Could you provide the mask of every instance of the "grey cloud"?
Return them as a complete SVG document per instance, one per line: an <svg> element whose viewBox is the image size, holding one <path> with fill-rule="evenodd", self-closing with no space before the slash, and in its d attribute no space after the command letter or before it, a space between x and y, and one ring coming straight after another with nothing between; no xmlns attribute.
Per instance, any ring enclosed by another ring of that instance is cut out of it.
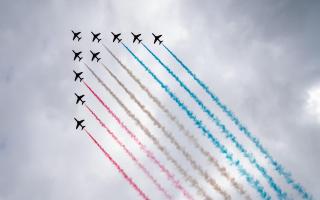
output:
<svg viewBox="0 0 320 200"><path fill-rule="evenodd" d="M130 42L130 32L141 32L146 41L151 39L150 32L164 33L164 37L181 58L204 79L259 137L275 157L288 168L316 199L320 194L318 190L320 186L318 169L319 159L319 123L307 114L304 108L308 90L320 82L319 51L319 3L315 1L270 1L266 2L250 1L243 2L235 1L182 1L172 2L140 1L136 4L130 1L2 1L0 9L0 114L0 198L5 200L26 199L138 199L138 196L107 161L84 136L75 132L72 119L74 115L82 116L81 108L75 106L73 92L80 87L72 81L72 69L80 69L71 60L71 48L87 50L90 45L89 34L91 30L103 32L103 40L107 42L109 32L115 30L123 32L124 41ZM189 121L166 96L159 92L158 96L191 130L196 131ZM114 46L115 51L130 65L144 81L149 80L147 76L121 49ZM78 29L84 32L82 43L76 44L71 42L70 29ZM135 177L141 174L132 166L123 166ZM121 154L114 154L122 164L126 162L126 157ZM173 65L180 75L186 76L179 68ZM113 61L104 54L106 63ZM141 185L147 187L145 180L141 180ZM138 47L132 46L136 51L143 52ZM167 119L163 119L173 129ZM159 88L150 88L155 92ZM93 122L89 127L97 126ZM123 71L116 71L120 76ZM286 147L279 147L283 142ZM163 73L161 77L169 77ZM228 73L233 75L227 79ZM178 88L173 88L180 94ZM206 99L206 104L212 104Z"/></svg>

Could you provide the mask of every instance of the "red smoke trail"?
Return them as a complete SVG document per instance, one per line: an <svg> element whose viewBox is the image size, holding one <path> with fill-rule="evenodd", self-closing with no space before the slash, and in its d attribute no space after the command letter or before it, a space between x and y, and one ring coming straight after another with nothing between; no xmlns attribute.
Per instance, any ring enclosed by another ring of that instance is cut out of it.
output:
<svg viewBox="0 0 320 200"><path fill-rule="evenodd" d="M85 106L88 110L100 124L112 137L117 143L120 147L121 146L124 150L129 156L139 167L151 180L157 187L161 193L162 192L165 195L166 199L172 199L172 196L168 194L168 193L157 181L150 173L137 159L127 148L116 136L102 121L96 114L95 112L90 109L86 104Z"/></svg>
<svg viewBox="0 0 320 200"><path fill-rule="evenodd" d="M193 200L192 196L182 187L179 181L175 179L174 175L171 174L166 167L159 162L155 157L153 153L147 149L145 145L143 145L133 132L131 132L128 128L119 118L104 102L92 89L84 80L83 82L85 85L90 91L98 100L108 111L117 122L130 136L137 144L146 155L160 168L163 173L165 173L169 180L174 184L176 188L180 190L187 199L192 200Z"/></svg>
<svg viewBox="0 0 320 200"><path fill-rule="evenodd" d="M84 130L91 139L97 146L105 155L112 163L117 169L120 174L121 172L121 174L129 183L139 194L144 200L149 200L149 199L146 195L133 181L124 171L118 164L105 150L98 142L87 130L88 129L84 129Z"/></svg>

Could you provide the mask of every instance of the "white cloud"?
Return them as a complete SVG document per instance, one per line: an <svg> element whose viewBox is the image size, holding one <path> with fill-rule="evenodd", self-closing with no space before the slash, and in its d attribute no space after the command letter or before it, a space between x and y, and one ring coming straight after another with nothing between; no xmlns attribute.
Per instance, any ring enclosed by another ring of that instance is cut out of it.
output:
<svg viewBox="0 0 320 200"><path fill-rule="evenodd" d="M312 115L317 118L317 119L320 123L320 86L315 87L311 88L308 92L307 107L307 111Z"/></svg>

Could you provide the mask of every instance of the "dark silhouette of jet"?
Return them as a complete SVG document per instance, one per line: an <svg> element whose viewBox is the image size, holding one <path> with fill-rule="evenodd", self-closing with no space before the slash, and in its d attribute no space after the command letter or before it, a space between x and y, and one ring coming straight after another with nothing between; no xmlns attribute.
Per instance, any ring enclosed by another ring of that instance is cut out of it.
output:
<svg viewBox="0 0 320 200"><path fill-rule="evenodd" d="M76 103L77 105L81 100L82 105L85 103L85 102L86 101L81 99L86 95L79 95L75 93L73 94L75 94L77 98Z"/></svg>
<svg viewBox="0 0 320 200"><path fill-rule="evenodd" d="M120 33L116 34L112 32L110 33L112 33L114 38L113 37L113 42L115 42L115 40L118 40L118 43L120 43L122 39L121 39L118 37L122 34Z"/></svg>
<svg viewBox="0 0 320 200"><path fill-rule="evenodd" d="M83 79L84 78L80 77L83 72L79 72L79 73L73 70L74 74L75 74L75 78L74 81L76 82L77 79L81 80L80 81L80 83Z"/></svg>
<svg viewBox="0 0 320 200"><path fill-rule="evenodd" d="M82 131L85 127L85 126L81 124L85 121L83 120L78 120L75 118L74 118L77 124L76 125L76 129L78 129L80 125L81 129Z"/></svg>
<svg viewBox="0 0 320 200"><path fill-rule="evenodd" d="M82 33L80 32L75 32L72 30L71 30L73 34L73 42L77 37L78 41L82 38L78 36Z"/></svg>
<svg viewBox="0 0 320 200"><path fill-rule="evenodd" d="M72 50L74 54L74 59L72 60L76 60L78 58L80 62L83 57L80 57L80 55L82 52L81 51L77 52L76 52L73 50Z"/></svg>
<svg viewBox="0 0 320 200"><path fill-rule="evenodd" d="M101 53L99 52L97 52L95 53L90 50L90 51L92 55L92 59L91 60L92 62L95 58L97 61L98 62L101 58L96 57Z"/></svg>
<svg viewBox="0 0 320 200"><path fill-rule="evenodd" d="M152 34L154 37L154 45L158 40L159 44L160 45L163 41L160 40L160 37L163 35L158 35L156 36L153 32Z"/></svg>
<svg viewBox="0 0 320 200"><path fill-rule="evenodd" d="M96 33L91 32L93 36L92 42L94 42L96 39L98 42L99 43L101 39L97 37L102 33L100 33L94 34Z"/></svg>
<svg viewBox="0 0 320 200"><path fill-rule="evenodd" d="M135 35L135 34L131 32L132 36L133 34L134 39L133 40L133 44L137 39L139 44L140 42L143 40L138 38L142 35L140 34Z"/></svg>

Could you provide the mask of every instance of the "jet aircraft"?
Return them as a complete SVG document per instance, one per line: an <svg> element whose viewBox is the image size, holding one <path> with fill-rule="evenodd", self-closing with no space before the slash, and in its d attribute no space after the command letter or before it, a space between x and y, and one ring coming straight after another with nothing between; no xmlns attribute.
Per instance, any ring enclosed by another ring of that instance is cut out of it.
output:
<svg viewBox="0 0 320 200"><path fill-rule="evenodd" d="M74 59L72 60L76 60L78 57L78 59L80 62L83 57L80 57L80 55L82 52L81 51L77 52L76 52L73 50L72 50L74 54Z"/></svg>
<svg viewBox="0 0 320 200"><path fill-rule="evenodd" d="M159 44L160 46L163 41L160 40L160 37L163 35L155 35L153 32L152 34L154 37L154 45L158 40Z"/></svg>
<svg viewBox="0 0 320 200"><path fill-rule="evenodd" d="M141 34L135 34L131 32L131 34L132 34L134 38L133 39L133 44L137 39L138 43L139 44L140 44L142 40L143 39L139 39L139 36L140 38Z"/></svg>
<svg viewBox="0 0 320 200"><path fill-rule="evenodd" d="M96 33L96 34L92 32L91 32L93 36L92 42L94 42L96 39L98 42L99 43L101 39L100 37L99 39L99 35L102 33Z"/></svg>
<svg viewBox="0 0 320 200"><path fill-rule="evenodd" d="M80 81L80 83L83 79L84 78L80 77L83 72L79 72L79 73L73 70L74 74L75 74L75 78L74 81L76 82L77 79L81 80Z"/></svg>
<svg viewBox="0 0 320 200"><path fill-rule="evenodd" d="M86 95L79 95L76 93L74 93L77 98L76 103L77 105L80 101L82 104L83 105L85 103L85 102L86 101L81 99Z"/></svg>
<svg viewBox="0 0 320 200"><path fill-rule="evenodd" d="M118 41L118 43L120 43L122 39L121 39L118 37L122 34L120 33L116 34L112 32L110 33L112 33L114 38L113 37L113 41L114 43L117 39Z"/></svg>
<svg viewBox="0 0 320 200"><path fill-rule="evenodd" d="M82 38L79 36L81 33L82 32L75 32L72 30L71 30L73 34L73 42L77 37L78 41Z"/></svg>
<svg viewBox="0 0 320 200"><path fill-rule="evenodd" d="M75 118L74 118L77 124L76 123L76 128L77 130L80 126L82 131L85 127L85 126L81 124L85 121L83 120L78 120Z"/></svg>
<svg viewBox="0 0 320 200"><path fill-rule="evenodd" d="M96 57L101 53L99 52L97 52L95 53L90 50L90 51L92 55L92 59L91 60L92 62L95 58L97 61L98 62L101 58Z"/></svg>

